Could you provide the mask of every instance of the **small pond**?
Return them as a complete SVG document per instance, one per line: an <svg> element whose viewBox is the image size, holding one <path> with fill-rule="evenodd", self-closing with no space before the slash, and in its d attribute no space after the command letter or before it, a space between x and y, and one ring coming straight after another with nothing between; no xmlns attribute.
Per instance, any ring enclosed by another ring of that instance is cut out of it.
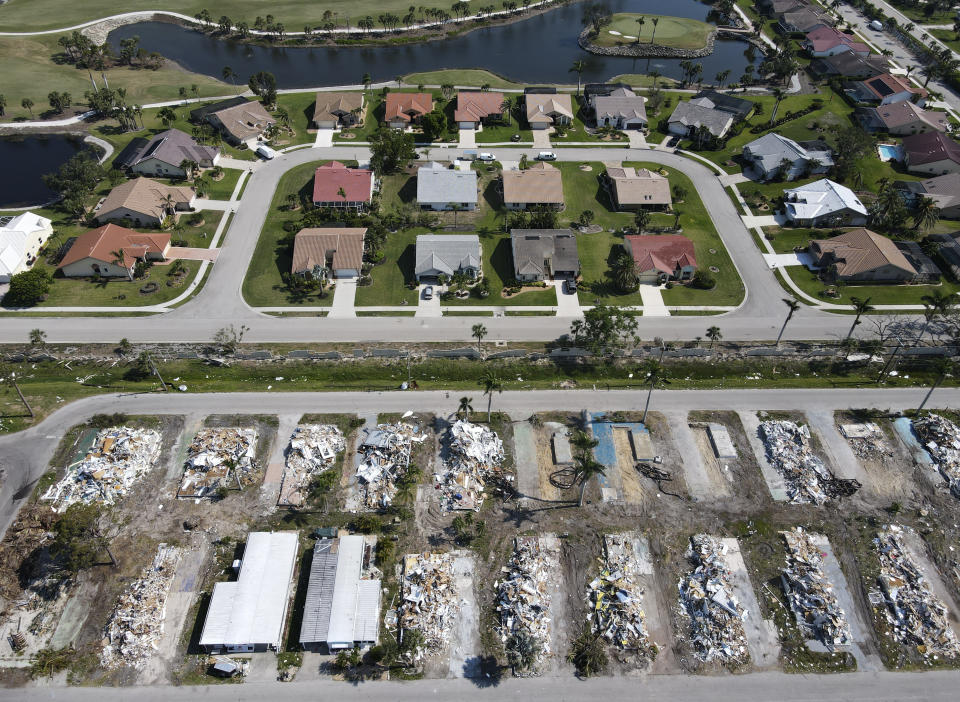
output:
<svg viewBox="0 0 960 702"><path fill-rule="evenodd" d="M27 136L0 137L0 164L7 165L0 170L0 209L34 206L49 202L56 195L42 183L42 175L55 171L78 151L86 147L81 137L71 135L49 134L32 134Z"/></svg>

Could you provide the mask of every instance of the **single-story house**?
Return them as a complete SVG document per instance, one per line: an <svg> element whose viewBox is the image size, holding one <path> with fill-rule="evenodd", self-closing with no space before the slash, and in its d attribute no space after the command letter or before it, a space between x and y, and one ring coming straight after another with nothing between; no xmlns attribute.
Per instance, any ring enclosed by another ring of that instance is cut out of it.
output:
<svg viewBox="0 0 960 702"><path fill-rule="evenodd" d="M835 26L837 21L824 11L817 10L808 4L797 9L776 14L778 21L778 27L782 32L791 33L807 33L820 26Z"/></svg>
<svg viewBox="0 0 960 702"><path fill-rule="evenodd" d="M478 183L477 174L474 170L465 171L451 169L433 161L430 165L421 167L417 170L417 200L421 208L440 211L453 209L457 207L461 210L471 211L476 208L478 200Z"/></svg>
<svg viewBox="0 0 960 702"><path fill-rule="evenodd" d="M460 272L471 279L479 278L482 272L482 251L479 238L476 234L425 234L417 236L415 254L415 276L418 281L437 279L441 274L449 278Z"/></svg>
<svg viewBox="0 0 960 702"><path fill-rule="evenodd" d="M298 534L294 531L277 532L251 532L248 536L237 581L215 583L199 641L200 648L209 653L235 653L274 650L280 649L288 606L292 592L293 575L298 553Z"/></svg>
<svg viewBox="0 0 960 702"><path fill-rule="evenodd" d="M0 283L8 283L11 277L30 268L38 256L40 250L53 233L51 220L28 211L12 217L0 217Z"/></svg>
<svg viewBox="0 0 960 702"><path fill-rule="evenodd" d="M245 101L223 109L206 114L205 119L222 133L227 141L234 144L238 144L262 137L268 127L276 123L275 118L270 115L259 101Z"/></svg>
<svg viewBox="0 0 960 702"><path fill-rule="evenodd" d="M582 93L586 102L592 106L594 97L604 95L609 95L613 92L620 89L625 89L630 90L630 86L624 83L588 83L583 86Z"/></svg>
<svg viewBox="0 0 960 702"><path fill-rule="evenodd" d="M757 0L756 5L759 10L769 16L799 9L810 5L804 0Z"/></svg>
<svg viewBox="0 0 960 702"><path fill-rule="evenodd" d="M350 168L338 161L333 161L317 168L315 172L312 201L316 207L346 209L364 211L371 203L375 187L375 176L373 171L368 169Z"/></svg>
<svg viewBox="0 0 960 702"><path fill-rule="evenodd" d="M364 251L364 239L367 229L361 228L330 227L328 228L303 228L295 235L291 270L293 274L320 280L330 278L341 279L358 277L361 271Z"/></svg>
<svg viewBox="0 0 960 702"><path fill-rule="evenodd" d="M909 172L927 174L934 176L960 172L960 145L944 134L935 131L906 137L903 140L902 146L905 157L905 163Z"/></svg>
<svg viewBox="0 0 960 702"><path fill-rule="evenodd" d="M222 110L249 102L248 98L241 96L237 96L229 99L202 105L191 110L189 114L189 120L194 123L198 124L208 121L207 116L211 114Z"/></svg>
<svg viewBox="0 0 960 702"><path fill-rule="evenodd" d="M316 94L312 124L315 129L335 129L339 127L351 127L363 121L364 96L363 92L331 91L321 91Z"/></svg>
<svg viewBox="0 0 960 702"><path fill-rule="evenodd" d="M366 553L369 548L363 535L345 535L336 539L322 538L315 541L300 631L299 642L305 650L327 652L372 646L377 643L380 611L380 580L371 578L364 566Z"/></svg>
<svg viewBox="0 0 960 702"><path fill-rule="evenodd" d="M624 239L624 248L632 257L635 263L637 275L641 283L661 283L671 280L690 280L697 268L694 244L690 239L682 235L626 235Z"/></svg>
<svg viewBox="0 0 960 702"><path fill-rule="evenodd" d="M914 241L901 240L893 243L917 272L913 282L927 284L938 284L941 280L942 274L938 266L924 251L920 244Z"/></svg>
<svg viewBox="0 0 960 702"><path fill-rule="evenodd" d="M960 219L960 173L956 172L921 181L895 181L892 186L900 193L908 207L914 207L921 197L927 197L933 199L940 212L940 218L945 219Z"/></svg>
<svg viewBox="0 0 960 702"><path fill-rule="evenodd" d="M863 80L887 71L889 67L887 59L878 55L862 56L849 52L841 53L812 60L809 67L812 72L819 77L826 78L837 76L850 79Z"/></svg>
<svg viewBox="0 0 960 702"><path fill-rule="evenodd" d="M132 279L137 261L164 261L171 246L171 234L158 232L141 233L113 224L107 224L98 228L87 231L77 237L58 265L58 269L66 278L98 276L105 277L124 277Z"/></svg>
<svg viewBox="0 0 960 702"><path fill-rule="evenodd" d="M521 282L542 281L548 279L575 279L579 276L580 270L576 237L569 229L512 229L511 234L511 246L516 280Z"/></svg>
<svg viewBox="0 0 960 702"><path fill-rule="evenodd" d="M668 131L672 134L683 136L693 136L702 125L710 134L717 138L722 138L733 124L735 119L733 114L716 108L715 104L708 98L694 98L688 101L679 102L668 121Z"/></svg>
<svg viewBox="0 0 960 702"><path fill-rule="evenodd" d="M864 56L870 55L871 50L865 43L858 41L851 35L829 26L820 26L807 33L802 45L812 57L823 57L848 52Z"/></svg>
<svg viewBox="0 0 960 702"><path fill-rule="evenodd" d="M645 109L645 98L626 87L618 87L607 93L599 93L592 96L590 102L594 112L596 124L600 126L608 126L623 130L628 129L645 129L648 125L648 120Z"/></svg>
<svg viewBox="0 0 960 702"><path fill-rule="evenodd" d="M413 93L391 92L386 95L385 108L385 120L391 128L402 129L419 122L422 117L433 110L433 96L429 93Z"/></svg>
<svg viewBox="0 0 960 702"><path fill-rule="evenodd" d="M885 132L899 136L905 136L933 131L946 132L950 126L946 113L926 110L909 101L901 101L895 103L867 108L858 108L857 117L866 131L876 131Z"/></svg>
<svg viewBox="0 0 960 702"><path fill-rule="evenodd" d="M712 103L714 108L721 111L727 112L733 115L736 122L748 119L754 112L756 108L755 103L750 100L736 97L728 93L724 93L710 89L700 91L693 97L697 99L706 98Z"/></svg>
<svg viewBox="0 0 960 702"><path fill-rule="evenodd" d="M918 273L892 240L861 227L829 239L810 241L809 249L824 278L829 281L868 283L902 283L914 280Z"/></svg>
<svg viewBox="0 0 960 702"><path fill-rule="evenodd" d="M925 104L928 93L924 88L914 86L906 79L886 73L882 73L864 80L851 82L849 91L858 101L884 105L904 101L911 101L921 106Z"/></svg>
<svg viewBox="0 0 960 702"><path fill-rule="evenodd" d="M528 94L524 96L526 118L532 130L545 129L557 125L567 125L572 122L574 114L570 95L566 93L556 94Z"/></svg>
<svg viewBox="0 0 960 702"><path fill-rule="evenodd" d="M611 167L606 169L610 195L617 210L636 210L641 209L662 210L667 209L673 204L669 180L658 173L643 168L637 169L630 167Z"/></svg>
<svg viewBox="0 0 960 702"><path fill-rule="evenodd" d="M156 135L148 140L142 139L131 142L135 147L125 151L114 162L115 167L140 175L183 179L189 175L181 165L184 161L192 161L202 168L210 168L217 164L220 156L220 149L216 147L200 145L192 137L177 129L170 129Z"/></svg>
<svg viewBox="0 0 960 702"><path fill-rule="evenodd" d="M960 278L960 231L949 234L933 234L928 236L928 239L939 245L939 255L948 266L953 277Z"/></svg>
<svg viewBox="0 0 960 702"><path fill-rule="evenodd" d="M130 221L134 226L158 226L168 217L179 211L191 210L197 197L191 187L183 186L169 186L157 181L146 178L139 177L124 182L112 189L96 212L95 219L98 223Z"/></svg>
<svg viewBox="0 0 960 702"><path fill-rule="evenodd" d="M743 157L759 175L761 180L768 180L778 175L788 181L805 175L826 173L834 164L832 151L824 141L814 141L798 142L774 132L770 132L743 146Z"/></svg>
<svg viewBox="0 0 960 702"><path fill-rule="evenodd" d="M457 104L454 115L460 129L476 129L492 118L498 120L502 119L504 96L501 92L476 91L459 91L457 97Z"/></svg>
<svg viewBox="0 0 960 702"><path fill-rule="evenodd" d="M827 179L822 179L784 192L785 212L788 219L798 225L815 227L828 226L859 226L866 223L867 210L851 189Z"/></svg>
<svg viewBox="0 0 960 702"><path fill-rule="evenodd" d="M559 169L546 162L537 162L526 170L510 170L502 172L503 198L505 206L511 210L523 210L533 207L546 207L559 210L564 206L562 175Z"/></svg>

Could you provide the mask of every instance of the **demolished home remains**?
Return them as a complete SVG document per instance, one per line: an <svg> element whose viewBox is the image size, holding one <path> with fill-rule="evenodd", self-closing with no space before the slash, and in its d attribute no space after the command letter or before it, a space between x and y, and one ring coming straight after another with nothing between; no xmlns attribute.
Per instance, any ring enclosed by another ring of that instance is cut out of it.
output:
<svg viewBox="0 0 960 702"><path fill-rule="evenodd" d="M402 600L398 608L398 620L401 642L408 631L420 631L424 645L409 653L415 662L427 655L435 654L444 650L448 644L460 607L453 574L454 555L450 553L429 553L407 554L403 560Z"/></svg>
<svg viewBox="0 0 960 702"><path fill-rule="evenodd" d="M383 509L391 505L397 490L397 482L406 472L409 467L413 443L422 443L427 437L417 426L401 422L394 424L379 424L364 440L361 446L363 455L357 470L364 504L370 510Z"/></svg>
<svg viewBox="0 0 960 702"><path fill-rule="evenodd" d="M337 454L345 450L345 442L341 430L333 425L306 424L297 426L292 437L287 453L279 501L280 505L300 505L303 501L303 494L312 479L335 465Z"/></svg>
<svg viewBox="0 0 960 702"><path fill-rule="evenodd" d="M442 491L444 508L448 510L479 510L483 503L486 482L493 476L499 476L504 458L503 443L495 432L486 427L458 419L450 428L449 435L450 456L439 472L434 474L435 486Z"/></svg>
<svg viewBox="0 0 960 702"><path fill-rule="evenodd" d="M501 577L494 584L497 600L496 608L499 618L497 631L509 657L521 660L526 657L524 651L532 652L530 664L526 669L515 668L515 673L519 675L539 674L546 659L552 655L550 642L551 620L549 615L551 600L550 587L556 571L555 556L543 548L541 541L535 537L517 537L510 561L501 568Z"/></svg>
<svg viewBox="0 0 960 702"><path fill-rule="evenodd" d="M946 481L952 494L956 497L960 497L960 427L940 415L929 414L913 421L913 429L922 440L929 453L935 462L938 470Z"/></svg>
<svg viewBox="0 0 960 702"><path fill-rule="evenodd" d="M607 534L604 538L604 558L600 560L599 574L589 583L587 600L590 611L592 632L601 635L612 645L624 650L646 650L649 644L648 635L643 607L643 590L640 584L641 571L635 544L636 537L631 534Z"/></svg>
<svg viewBox="0 0 960 702"><path fill-rule="evenodd" d="M821 459L813 453L810 447L810 434L808 426L785 420L773 420L760 423L760 432L765 444L767 455L771 463L784 478L788 497L792 503L812 503L822 506L828 499L827 485L834 478Z"/></svg>
<svg viewBox="0 0 960 702"><path fill-rule="evenodd" d="M212 497L219 488L241 487L251 482L256 468L254 460L256 454L257 434L253 428L214 428L199 431L189 446L184 472L178 496L188 498Z"/></svg>

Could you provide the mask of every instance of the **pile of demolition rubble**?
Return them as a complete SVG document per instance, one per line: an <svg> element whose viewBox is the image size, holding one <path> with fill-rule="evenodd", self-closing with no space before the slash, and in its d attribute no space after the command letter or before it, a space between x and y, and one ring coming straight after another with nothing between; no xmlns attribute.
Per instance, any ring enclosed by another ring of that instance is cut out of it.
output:
<svg viewBox="0 0 960 702"><path fill-rule="evenodd" d="M634 537L629 534L607 534L604 539L605 559L601 560L600 574L588 585L588 605L591 611L592 632L603 635L607 641L621 649L632 650L646 650L649 644L643 607L643 590L639 582L642 574L634 545Z"/></svg>
<svg viewBox="0 0 960 702"><path fill-rule="evenodd" d="M151 469L159 457L161 437L160 433L154 430L125 427L114 427L99 431L91 447L83 459L67 467L66 474L63 479L49 488L41 498L53 502L54 511L63 512L72 504L79 502L86 504L94 502L111 505L126 493L132 485Z"/></svg>
<svg viewBox="0 0 960 702"><path fill-rule="evenodd" d="M851 641L849 625L833 589L823 570L824 555L817 546L810 535L798 526L795 530L781 532L788 547L786 566L781 577L784 589L799 625L809 631L812 638L819 640L832 652L836 646L848 645Z"/></svg>
<svg viewBox="0 0 960 702"><path fill-rule="evenodd" d="M460 609L454 583L453 570L454 555L448 553L407 554L403 561L402 602L398 609L398 623L401 633L411 630L419 630L423 636L423 649L412 652L413 659L418 662L426 654L433 654L441 651L448 645L450 632L455 624L455 618Z"/></svg>
<svg viewBox="0 0 960 702"><path fill-rule="evenodd" d="M693 535L687 555L696 568L682 579L678 585L681 610L690 618L690 638L695 654L705 662L717 660L724 663L745 662L749 656L743 622L748 615L734 596L725 555L728 548L722 541L705 534Z"/></svg>
<svg viewBox="0 0 960 702"><path fill-rule="evenodd" d="M926 658L936 658L940 656L954 658L960 654L960 643L950 625L948 609L932 590L927 580L904 544L906 528L891 524L874 539L880 562L880 573L879 580L888 606L885 612L896 639L905 645L913 647Z"/></svg>
<svg viewBox="0 0 960 702"><path fill-rule="evenodd" d="M552 556L543 552L537 537L517 537L510 562L502 568L502 578L494 583L497 599L496 609L500 615L497 630L510 658L517 660L529 660L529 665L523 668L517 666L515 673L519 675L540 674L543 662L551 655L550 636L550 584L553 577ZM532 651L532 656L523 654Z"/></svg>
<svg viewBox="0 0 960 702"><path fill-rule="evenodd" d="M807 426L801 426L791 421L778 420L760 422L760 432L764 440L767 454L771 463L784 477L788 497L792 503L813 503L820 506L829 499L828 486L833 477L820 458L813 453L809 444L810 434Z"/></svg>
<svg viewBox="0 0 960 702"><path fill-rule="evenodd" d="M256 455L257 433L253 428L215 428L200 430L189 447L183 476L178 497L199 498L213 496L219 487L243 486L252 482L256 468L254 460Z"/></svg>
<svg viewBox="0 0 960 702"><path fill-rule="evenodd" d="M287 454L280 494L280 504L289 504L298 505L302 503L302 492L309 484L312 478L334 466L337 453L344 451L345 443L341 430L337 426L308 424L296 426Z"/></svg>
<svg viewBox="0 0 960 702"><path fill-rule="evenodd" d="M893 452L887 446L880 426L872 422L841 424L839 428L841 432L848 440L854 453L861 458L874 459L893 456Z"/></svg>
<svg viewBox="0 0 960 702"><path fill-rule="evenodd" d="M480 510L484 499L484 491L486 480L501 473L501 465L504 459L503 443L496 433L485 427L458 419L450 428L450 458L441 472L434 475L435 486L441 490L444 497L444 507L448 510Z"/></svg>
<svg viewBox="0 0 960 702"><path fill-rule="evenodd" d="M420 432L418 427L405 423L379 424L376 429L369 434L361 446L363 457L357 469L357 475L360 481L364 504L370 509L382 509L390 505L397 491L396 482L405 474L410 462L413 442L420 443L426 440L426 434Z"/></svg>
<svg viewBox="0 0 960 702"><path fill-rule="evenodd" d="M929 414L913 421L913 427L918 436L923 440L928 451L936 463L938 470L948 483L951 492L955 497L960 497L960 427L939 415Z"/></svg>
<svg viewBox="0 0 960 702"><path fill-rule="evenodd" d="M106 627L106 642L101 652L101 664L108 669L126 665L139 669L158 648L162 636L166 601L180 555L180 550L161 543L152 565L146 568L139 579L133 581L121 594Z"/></svg>

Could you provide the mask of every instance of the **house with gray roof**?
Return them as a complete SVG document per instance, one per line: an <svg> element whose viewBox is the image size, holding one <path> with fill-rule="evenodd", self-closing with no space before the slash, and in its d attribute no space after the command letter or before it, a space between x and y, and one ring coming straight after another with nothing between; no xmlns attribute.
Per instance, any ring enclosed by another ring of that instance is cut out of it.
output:
<svg viewBox="0 0 960 702"><path fill-rule="evenodd" d="M417 236L415 259L415 275L419 283L425 279L432 280L442 275L450 277L457 273L464 273L468 278L477 279L482 273L482 251L478 235L474 234L426 234Z"/></svg>
<svg viewBox="0 0 960 702"><path fill-rule="evenodd" d="M580 266L575 235L568 229L513 229L511 233L511 245L516 279L521 282L540 281L547 279L574 279L580 274Z"/></svg>
<svg viewBox="0 0 960 702"><path fill-rule="evenodd" d="M831 180L823 179L802 186L784 191L784 207L787 218L796 225L814 227L861 226L865 224L867 219L867 210L852 190Z"/></svg>
<svg viewBox="0 0 960 702"><path fill-rule="evenodd" d="M461 210L471 211L476 208L478 200L478 182L476 172L471 170L464 171L451 169L433 161L430 165L419 168L417 174L417 200L421 208L439 211L450 210L457 206Z"/></svg>
<svg viewBox="0 0 960 702"><path fill-rule="evenodd" d="M722 138L733 124L735 120L734 114L717 108L716 104L708 98L702 97L679 103L668 121L668 131L673 134L684 136L692 136L702 126L712 135L717 138Z"/></svg>
<svg viewBox="0 0 960 702"><path fill-rule="evenodd" d="M776 133L769 133L743 146L743 157L751 166L760 180L769 180L777 175L788 181L807 174L824 174L834 165L832 151L824 141L812 141L798 142Z"/></svg>
<svg viewBox="0 0 960 702"><path fill-rule="evenodd" d="M184 161L192 161L202 168L214 167L220 156L220 149L215 147L200 145L192 137L177 129L170 129L156 135L148 140L140 140L134 149L124 151L122 160L118 159L114 165L118 168L125 169L137 174L146 176L182 179L188 175L181 165Z"/></svg>
<svg viewBox="0 0 960 702"><path fill-rule="evenodd" d="M619 129L646 129L648 121L645 109L645 98L637 95L628 88L619 87L612 90L607 94L595 94L589 100L595 114L596 124L600 126L610 126Z"/></svg>

